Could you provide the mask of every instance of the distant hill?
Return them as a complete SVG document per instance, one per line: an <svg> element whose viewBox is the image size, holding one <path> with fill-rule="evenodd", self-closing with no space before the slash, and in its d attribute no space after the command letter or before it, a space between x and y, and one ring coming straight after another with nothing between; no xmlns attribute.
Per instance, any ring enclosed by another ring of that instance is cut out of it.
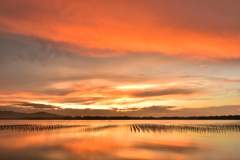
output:
<svg viewBox="0 0 240 160"><path fill-rule="evenodd" d="M64 117L56 114L54 114L44 112L28 113L22 113L10 111L0 111L0 119L59 119Z"/></svg>

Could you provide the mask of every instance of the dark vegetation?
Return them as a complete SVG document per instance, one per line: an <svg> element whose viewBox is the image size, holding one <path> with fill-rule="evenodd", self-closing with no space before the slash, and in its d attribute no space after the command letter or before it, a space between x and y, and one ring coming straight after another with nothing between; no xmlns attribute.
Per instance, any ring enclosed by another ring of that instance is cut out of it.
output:
<svg viewBox="0 0 240 160"><path fill-rule="evenodd" d="M73 117L69 116L62 116L60 115L43 112L31 113L21 113L9 111L0 111L0 119L11 120L11 119L32 120L240 120L240 115L235 115L211 116L200 116L180 117L176 117L178 116L172 117L138 117L118 116L77 116Z"/></svg>
<svg viewBox="0 0 240 160"><path fill-rule="evenodd" d="M82 120L80 119L87 120L106 120L104 119L109 120L240 120L240 115L231 115L227 116L202 116L196 117L198 116L186 117L135 117L121 116L109 117L105 116L105 117L94 116L94 117L90 116L78 117L80 116L72 117L64 117L66 118L73 119L77 119Z"/></svg>

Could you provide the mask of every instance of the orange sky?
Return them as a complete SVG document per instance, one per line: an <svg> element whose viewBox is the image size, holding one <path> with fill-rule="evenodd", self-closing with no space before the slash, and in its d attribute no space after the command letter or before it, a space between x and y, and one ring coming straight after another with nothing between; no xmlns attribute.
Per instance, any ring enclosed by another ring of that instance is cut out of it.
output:
<svg viewBox="0 0 240 160"><path fill-rule="evenodd" d="M64 108L84 109L88 108L95 109L116 109L139 108L155 106L173 106L182 114L180 108L200 108L226 106L239 106L240 78L240 31L239 12L240 2L236 0L225 1L211 0L196 1L186 0L181 1L149 0L126 0L118 1L104 0L76 1L72 0L40 1L24 0L20 2L15 0L4 1L0 0L0 82L0 109L30 112L47 109L53 111ZM229 110L229 114L238 111L235 107L234 110ZM216 114L225 114L220 112Z"/></svg>

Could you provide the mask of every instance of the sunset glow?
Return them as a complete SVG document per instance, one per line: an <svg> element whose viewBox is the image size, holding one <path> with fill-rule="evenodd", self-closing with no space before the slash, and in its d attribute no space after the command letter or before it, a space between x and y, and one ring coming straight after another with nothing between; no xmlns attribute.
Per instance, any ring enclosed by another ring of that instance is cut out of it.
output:
<svg viewBox="0 0 240 160"><path fill-rule="evenodd" d="M154 114L154 116L166 116L217 115L240 114L240 24L239 20L240 10L240 1L224 1L210 0L192 1L186 0L180 1L166 0L123 0L119 1L105 0L90 0L86 1L64 0L42 1L26 0L17 1L13 0L0 1L0 110L6 110L29 113L43 111L65 115L92 115L111 116L122 115L141 116Z"/></svg>

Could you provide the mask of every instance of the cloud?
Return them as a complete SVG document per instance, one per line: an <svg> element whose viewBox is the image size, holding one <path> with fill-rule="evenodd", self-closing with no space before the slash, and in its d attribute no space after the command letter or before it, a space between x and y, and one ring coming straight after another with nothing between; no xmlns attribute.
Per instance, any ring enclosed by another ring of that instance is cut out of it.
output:
<svg viewBox="0 0 240 160"><path fill-rule="evenodd" d="M240 83L240 79L231 79L227 78L223 77L225 78L219 77L208 77L207 79L211 80L212 81L217 81L229 83Z"/></svg>
<svg viewBox="0 0 240 160"><path fill-rule="evenodd" d="M174 106L153 106L140 108L138 107L132 107L120 109L119 108L103 109L63 109L59 107L52 105L38 104L34 103L22 102L18 102L20 103L15 103L12 105L6 105L0 106L0 110L5 110L26 113L30 113L39 112L39 110L43 110L43 108L45 112L62 115L69 116L129 116L142 117L147 116L160 117L183 116L201 116L232 115L239 115L240 113L240 105L233 105L219 106L200 108L189 108Z"/></svg>
<svg viewBox="0 0 240 160"><path fill-rule="evenodd" d="M17 103L14 105L26 107L30 107L36 109L56 109L61 108L56 106L43 104L34 103L24 102L19 102L21 103Z"/></svg>
<svg viewBox="0 0 240 160"><path fill-rule="evenodd" d="M71 103L85 105L90 105L94 104L98 102L104 101L105 100L109 98L103 97L67 97L65 98L61 98L53 100L54 102L61 103Z"/></svg>
<svg viewBox="0 0 240 160"><path fill-rule="evenodd" d="M160 89L158 90L156 89L145 91L146 90L142 91L137 91L134 93L132 93L132 96L135 97L151 97L158 96L175 95L189 95L200 91L196 89L179 88L168 88L166 89Z"/></svg>
<svg viewBox="0 0 240 160"><path fill-rule="evenodd" d="M65 95L75 91L75 89L68 85L67 87L51 87L59 83L65 83L69 82L72 83L72 87L77 86L76 81L80 82L93 79L101 79L111 81L121 81L130 82L143 81L149 78L145 77L140 77L126 73L127 69L130 71L135 68L130 61L133 57L128 58L99 58L78 56L70 53L61 51L52 46L50 42L42 40L32 40L25 37L24 36L4 34L0 34L0 47L2 51L0 54L0 81L1 91L6 93L16 92L35 92L36 94ZM115 70L118 65L123 70L116 73ZM145 59L143 57L139 59ZM136 62L137 65L140 62Z"/></svg>
<svg viewBox="0 0 240 160"><path fill-rule="evenodd" d="M180 56L166 55L157 53L142 51L122 51L111 49L91 47L80 44L76 46L81 53L76 55L74 50L66 50L58 46L70 46L69 42L55 41L46 37L40 37L37 35L25 35L10 33L0 33L0 98L4 101L20 101L44 103L69 103L69 107L75 107L79 105L85 105L80 107L98 108L123 107L140 107L152 105L163 105L161 104L175 105L180 103L187 107L199 107L212 105L237 104L239 95L237 92L225 92L238 89L240 69L236 59L223 59L214 61L186 58ZM96 54L121 54L121 56L89 56L89 53ZM128 86L137 86L140 88L128 89L120 89ZM142 86L156 86L158 87L141 89ZM208 64L207 67L198 68L204 64ZM201 101L207 99L212 101Z"/></svg>
<svg viewBox="0 0 240 160"><path fill-rule="evenodd" d="M47 111L53 113L55 113L57 112L62 115L66 115L83 116L154 116L159 115L170 112L170 109L175 108L174 106L153 106L151 107L147 107L135 109L136 108L122 109L82 109L61 109L56 111Z"/></svg>
<svg viewBox="0 0 240 160"><path fill-rule="evenodd" d="M226 115L236 115L240 114L240 110L239 112L240 106L238 105L230 105L228 106L218 106L214 107L198 108L181 108L174 106L156 106L146 107L135 109L120 110L112 109L114 110L108 109L64 109L53 111L50 112L52 113L57 113L63 115L84 116L151 116L155 117L166 116L166 117L171 116L205 116Z"/></svg>
<svg viewBox="0 0 240 160"><path fill-rule="evenodd" d="M64 96L69 94L72 93L76 92L76 90L68 88L66 89L53 89L49 88L51 89L44 89L39 91L35 91L38 93L47 95L51 95Z"/></svg>
<svg viewBox="0 0 240 160"><path fill-rule="evenodd" d="M40 2L36 1L27 0L20 2L13 0L6 2L1 0L0 13L0 22L1 26L0 30L4 32L21 34L29 36L35 36L55 42L62 42L70 45L59 45L58 47L68 51L73 51L77 54L81 54L81 46L100 49L118 51L117 55L123 55L128 53L124 51L139 52L156 52L162 54L188 56L199 58L239 58L240 24L238 20L240 12L239 10L240 2L236 0L227 1L208 0L210 1L197 1L185 0L180 2L176 1L152 0L147 1L131 0L133 1L124 0L116 2L105 0L100 2L93 0L86 2L69 0L71 1L57 0L52 2L50 7L48 1L44 0ZM89 52L85 56L116 56L116 52L101 53L97 52Z"/></svg>

